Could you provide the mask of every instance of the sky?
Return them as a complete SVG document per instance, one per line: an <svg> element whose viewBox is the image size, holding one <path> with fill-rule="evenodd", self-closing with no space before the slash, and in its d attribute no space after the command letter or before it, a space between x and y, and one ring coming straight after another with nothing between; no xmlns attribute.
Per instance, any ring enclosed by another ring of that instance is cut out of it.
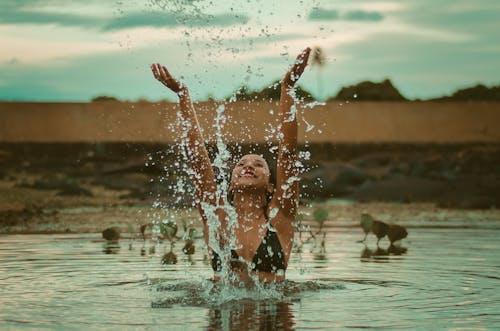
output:
<svg viewBox="0 0 500 331"><path fill-rule="evenodd" d="M175 100L175 96L154 79L150 71L150 64L158 62L167 66L172 74L187 84L194 99L225 98L243 85L251 89L261 89L282 78L298 53L307 46L320 48L326 60L322 66L310 65L300 80L300 85L321 100L336 94L340 88L366 80L377 82L389 78L405 97L425 99L450 94L458 89L481 83L490 86L500 84L500 0L411 0L389 1L339 0L117 0L0 0L0 100L29 101L67 101L84 102L103 95L134 101L144 99L155 101L164 99Z"/></svg>

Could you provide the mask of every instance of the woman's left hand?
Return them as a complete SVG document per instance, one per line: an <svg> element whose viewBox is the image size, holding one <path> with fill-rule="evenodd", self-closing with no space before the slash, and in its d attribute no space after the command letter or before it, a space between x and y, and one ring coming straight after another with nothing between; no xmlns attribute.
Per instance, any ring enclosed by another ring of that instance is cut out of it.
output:
<svg viewBox="0 0 500 331"><path fill-rule="evenodd" d="M299 79L304 71L304 70L307 65L308 60L310 52L311 52L311 48L308 47L300 53L297 57L292 67L286 74L282 82L282 85L288 88L292 88Z"/></svg>
<svg viewBox="0 0 500 331"><path fill-rule="evenodd" d="M184 85L179 81L174 78L169 72L166 67L161 65L158 63L151 65L151 69L155 78L175 93L178 94L181 92L184 87Z"/></svg>

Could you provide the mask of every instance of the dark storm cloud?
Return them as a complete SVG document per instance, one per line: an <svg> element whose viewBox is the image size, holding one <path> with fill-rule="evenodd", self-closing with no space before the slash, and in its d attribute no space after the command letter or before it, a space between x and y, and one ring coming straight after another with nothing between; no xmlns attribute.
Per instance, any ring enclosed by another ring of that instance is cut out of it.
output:
<svg viewBox="0 0 500 331"><path fill-rule="evenodd" d="M380 21L384 18L382 14L377 12L371 12L360 10L347 11L340 13L336 10L325 9L316 7L309 14L308 19L312 21L327 21L338 20L361 21Z"/></svg>

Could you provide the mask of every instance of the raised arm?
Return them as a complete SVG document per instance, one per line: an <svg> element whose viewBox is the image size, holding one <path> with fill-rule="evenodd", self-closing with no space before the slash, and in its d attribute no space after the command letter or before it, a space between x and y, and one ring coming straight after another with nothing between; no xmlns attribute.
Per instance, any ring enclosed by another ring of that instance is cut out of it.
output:
<svg viewBox="0 0 500 331"><path fill-rule="evenodd" d="M214 174L199 126L195 110L192 104L187 87L173 77L169 72L166 67L159 64L153 64L151 67L154 77L164 85L178 95L180 107L181 121L183 126L182 130L185 130L186 135L182 135L185 140L183 143L187 155L188 161L193 172L191 176L196 189L196 196L199 206L202 202L207 203L212 205L216 205L216 182Z"/></svg>
<svg viewBox="0 0 500 331"><path fill-rule="evenodd" d="M297 211L299 184L298 180L299 170L297 164L297 133L298 129L296 109L294 95L294 87L306 67L311 49L307 47L296 59L293 66L286 74L281 84L281 93L279 113L280 128L279 133L279 148L277 168L276 188L272 203L279 208L281 213L285 216L291 218L295 216Z"/></svg>

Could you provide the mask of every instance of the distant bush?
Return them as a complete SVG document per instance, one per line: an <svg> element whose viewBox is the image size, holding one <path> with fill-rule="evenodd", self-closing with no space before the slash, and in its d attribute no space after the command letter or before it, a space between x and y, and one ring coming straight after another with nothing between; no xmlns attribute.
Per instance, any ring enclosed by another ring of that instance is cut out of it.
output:
<svg viewBox="0 0 500 331"><path fill-rule="evenodd" d="M281 94L281 85L278 80L272 84L266 87L259 91L249 91L246 86L243 86L230 96L225 99L229 99L234 96L237 101L279 101ZM310 93L299 86L295 87L295 96L299 99L305 101L310 101L314 100Z"/></svg>
<svg viewBox="0 0 500 331"><path fill-rule="evenodd" d="M343 87L335 97L328 100L340 100L344 101L346 100L369 101L406 101L407 99L401 95L399 91L395 88L390 80L387 79L379 83L368 81L361 82L355 85Z"/></svg>
<svg viewBox="0 0 500 331"><path fill-rule="evenodd" d="M441 101L500 101L500 86L496 86L488 87L479 83L478 85L471 87L458 90L452 94L453 95L434 99L432 100Z"/></svg>
<svg viewBox="0 0 500 331"><path fill-rule="evenodd" d="M90 101L93 102L110 101L120 101L117 98L109 96L98 96L94 98Z"/></svg>

